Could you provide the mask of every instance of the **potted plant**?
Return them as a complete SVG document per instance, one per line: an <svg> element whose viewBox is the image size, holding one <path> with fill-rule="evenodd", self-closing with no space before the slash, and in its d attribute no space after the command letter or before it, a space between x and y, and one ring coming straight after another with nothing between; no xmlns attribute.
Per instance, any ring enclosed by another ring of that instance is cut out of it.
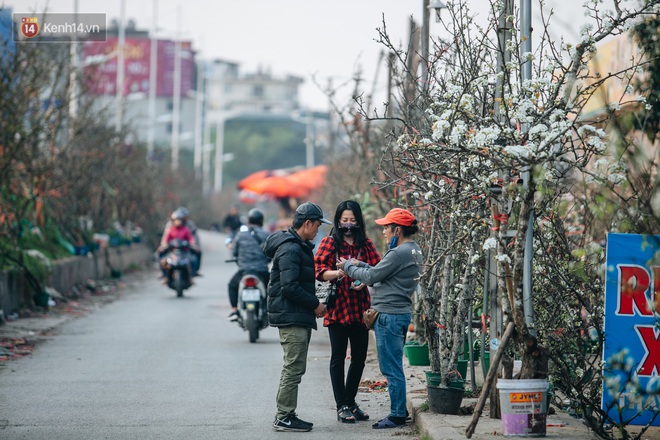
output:
<svg viewBox="0 0 660 440"><path fill-rule="evenodd" d="M460 410L461 405L464 394L464 381L458 371L454 370L442 377L441 383L437 385L427 385L429 407L433 412L445 414L458 414Z"/></svg>
<svg viewBox="0 0 660 440"><path fill-rule="evenodd" d="M470 318L473 301L473 293L477 288L477 270L478 258L474 258L487 228L474 228L467 233L458 225L456 217L446 215L447 210L432 206L428 209L425 224L430 230L428 235L431 239L424 243L426 262L421 281L421 293L418 299L416 327L429 348L430 370L426 377L433 375L444 379L436 386L432 383L429 389L429 399L441 393L437 388L444 389L450 388L449 382L466 379L458 373L460 355L463 349L466 329L465 322ZM467 240L468 246L451 245L459 240ZM458 399L458 393L452 393L453 400ZM436 233L440 229L445 230L444 234ZM460 396L462 400L462 386Z"/></svg>

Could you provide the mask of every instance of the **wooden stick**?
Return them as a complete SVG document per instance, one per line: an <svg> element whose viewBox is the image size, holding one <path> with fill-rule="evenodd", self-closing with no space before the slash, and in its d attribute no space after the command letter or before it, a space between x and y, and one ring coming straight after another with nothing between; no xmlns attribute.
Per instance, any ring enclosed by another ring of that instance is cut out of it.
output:
<svg viewBox="0 0 660 440"><path fill-rule="evenodd" d="M513 334L515 327L514 322L509 322L498 349L495 353L495 355L491 362L488 373L486 378L478 401L475 407L472 420L466 429L466 436L469 440L474 432L477 425L487 398L498 371L500 362L505 350L508 341Z"/></svg>

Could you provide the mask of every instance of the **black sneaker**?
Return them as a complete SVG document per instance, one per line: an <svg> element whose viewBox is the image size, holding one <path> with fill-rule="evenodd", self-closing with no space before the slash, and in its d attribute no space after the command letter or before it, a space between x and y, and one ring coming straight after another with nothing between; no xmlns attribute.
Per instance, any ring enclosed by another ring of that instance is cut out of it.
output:
<svg viewBox="0 0 660 440"><path fill-rule="evenodd" d="M313 423L312 422L308 422L303 420L299 418L298 418L296 413L293 413L288 416L294 418L303 424L305 424L311 427L313 427Z"/></svg>
<svg viewBox="0 0 660 440"><path fill-rule="evenodd" d="M273 424L273 428L277 431L307 432L312 430L312 426L310 423L304 422L295 416L287 416L282 419L278 419L276 418Z"/></svg>
<svg viewBox="0 0 660 440"><path fill-rule="evenodd" d="M233 311L228 315L227 319L232 322L238 321L239 317L238 311Z"/></svg>

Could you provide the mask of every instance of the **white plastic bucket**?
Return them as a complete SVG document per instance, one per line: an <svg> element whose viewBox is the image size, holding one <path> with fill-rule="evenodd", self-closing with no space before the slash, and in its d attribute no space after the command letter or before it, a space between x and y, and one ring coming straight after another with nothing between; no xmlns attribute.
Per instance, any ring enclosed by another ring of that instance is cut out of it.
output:
<svg viewBox="0 0 660 440"><path fill-rule="evenodd" d="M497 387L499 390L503 435L508 436L537 437L546 437L547 399L548 383L547 379L520 379L514 380L498 379Z"/></svg>

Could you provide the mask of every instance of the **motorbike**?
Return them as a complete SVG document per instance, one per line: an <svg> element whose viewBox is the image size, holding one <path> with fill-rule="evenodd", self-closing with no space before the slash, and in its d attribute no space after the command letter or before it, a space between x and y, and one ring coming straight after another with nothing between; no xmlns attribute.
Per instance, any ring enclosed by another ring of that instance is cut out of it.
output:
<svg viewBox="0 0 660 440"><path fill-rule="evenodd" d="M191 259L191 252L189 243L184 240L179 240L175 239L168 242L167 247L167 252L164 258L164 267L166 274L168 287L176 291L178 297L183 297L184 290L188 289L192 286Z"/></svg>
<svg viewBox="0 0 660 440"><path fill-rule="evenodd" d="M239 319L236 321L243 330L248 332L249 339L250 343L255 343L259 337L259 332L269 326L267 306L267 287L258 275L247 272L243 274L239 283L238 294L238 309ZM228 262L236 262L236 259L226 260Z"/></svg>
<svg viewBox="0 0 660 440"><path fill-rule="evenodd" d="M258 276L247 273L242 278L239 284L239 294L238 303L239 319L238 321L244 330L248 331L249 337L249 342L254 343L259 337L259 331L268 327L267 297L266 292L266 287L263 282Z"/></svg>

